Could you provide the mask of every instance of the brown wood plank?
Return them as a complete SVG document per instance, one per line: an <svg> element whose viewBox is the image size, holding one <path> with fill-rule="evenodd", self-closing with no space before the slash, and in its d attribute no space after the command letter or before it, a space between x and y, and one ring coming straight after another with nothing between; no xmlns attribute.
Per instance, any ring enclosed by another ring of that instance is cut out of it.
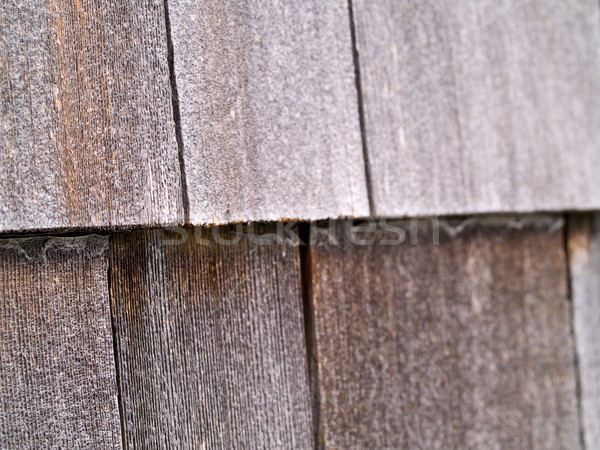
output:
<svg viewBox="0 0 600 450"><path fill-rule="evenodd" d="M70 238L36 238L0 240L0 391L0 448L121 448L121 435L109 302L107 268L107 238L96 236Z"/></svg>
<svg viewBox="0 0 600 450"><path fill-rule="evenodd" d="M595 448L600 440L600 353L597 346L600 341L600 214L573 215L569 219L569 253L571 276L571 288L574 310L574 318L580 378L580 390L584 435L587 448Z"/></svg>
<svg viewBox="0 0 600 450"><path fill-rule="evenodd" d="M175 223L183 219L180 172L171 101L164 6L162 1L145 1L5 0L0 6L0 212L0 231L51 228Z"/></svg>
<svg viewBox="0 0 600 450"><path fill-rule="evenodd" d="M474 221L455 226L443 221L437 246L427 222L420 222L418 244L410 246L411 228L402 226L407 237L403 245L383 245L398 234L381 229L356 235L363 240L373 240L377 245L352 245L341 221L334 233L339 245L327 243L328 237L321 234L310 248L318 384L320 446L333 448L580 448L573 344L570 329L570 307L567 292L567 267L560 218L542 217L514 223L503 219Z"/></svg>
<svg viewBox="0 0 600 450"><path fill-rule="evenodd" d="M192 235L183 245L166 245L161 230L118 234L111 246L111 287L114 306L127 446L140 447L213 448L308 448L313 446L301 299L298 246L291 244L254 245L246 236L235 246L218 245L214 240L199 244ZM236 237L215 227L228 240ZM197 237L211 233L198 228Z"/></svg>
<svg viewBox="0 0 600 450"><path fill-rule="evenodd" d="M197 1L187 0L168 0L175 63L191 220L193 224L215 223L248 220L275 220L283 218L316 218L347 216L366 216L369 212L362 152L347 0L311 0L266 3L258 0Z"/></svg>
<svg viewBox="0 0 600 450"><path fill-rule="evenodd" d="M512 212L599 208L600 145L596 135L600 125L600 22L598 0L563 1L559 0L496 0L423 2L419 0L353 0L364 104L367 145L375 212L381 216L445 215L484 212Z"/></svg>

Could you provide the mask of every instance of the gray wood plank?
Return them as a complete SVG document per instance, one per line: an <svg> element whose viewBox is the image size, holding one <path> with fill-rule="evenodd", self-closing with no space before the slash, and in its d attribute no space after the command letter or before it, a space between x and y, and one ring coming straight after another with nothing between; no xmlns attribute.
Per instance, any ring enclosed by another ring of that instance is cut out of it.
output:
<svg viewBox="0 0 600 450"><path fill-rule="evenodd" d="M121 448L121 434L109 302L107 267L108 238L96 236L70 238L33 238L0 240L0 365L0 447L28 449L51 448Z"/></svg>
<svg viewBox="0 0 600 450"><path fill-rule="evenodd" d="M310 261L317 364L320 446L330 448L580 448L574 349L571 334L570 306L567 293L567 264L560 218L545 217L518 222L500 219L467 222L456 226L442 222L437 246L429 222L421 222L413 234L410 227L389 222L387 226L399 226L399 233L384 229L356 234L365 244L371 239L376 245L352 245L342 222L335 231L338 246L328 243L329 236L321 235L310 248ZM407 236L403 245L389 245L401 232ZM417 245L410 245L411 239L418 235Z"/></svg>
<svg viewBox="0 0 600 450"><path fill-rule="evenodd" d="M0 176L0 231L35 229L176 223L183 219L180 172L171 101L164 6L162 1L93 1L7 0L0 5Z"/></svg>
<svg viewBox="0 0 600 450"><path fill-rule="evenodd" d="M600 440L600 353L597 346L600 341L600 215L596 214L574 215L569 218L569 253L571 276L571 288L574 311L574 318L580 377L580 390L584 435L586 447L590 449L596 448Z"/></svg>
<svg viewBox="0 0 600 450"><path fill-rule="evenodd" d="M380 216L435 215L506 211L511 212L599 208L600 202L597 180L600 176L600 143L597 138L600 121L600 22L598 0L563 1L559 0L503 0L422 2L418 0L353 0L365 115L365 124L375 212Z"/></svg>
<svg viewBox="0 0 600 450"><path fill-rule="evenodd" d="M218 245L206 229L190 230L189 241L180 245L165 245L165 237L160 230L118 234L111 246L111 289L114 306L127 448L308 448L313 447L301 298L298 247L289 242L285 244L255 245L246 236L236 245ZM228 240L236 238L225 230L212 228ZM195 237L208 240L197 244Z"/></svg>
<svg viewBox="0 0 600 450"><path fill-rule="evenodd" d="M283 218L317 218L368 215L369 209L365 181L352 54L347 0L322 1L318 0L269 2L238 0L214 1L168 0L174 52L174 64L178 90L191 222L197 224L252 220L275 220Z"/></svg>

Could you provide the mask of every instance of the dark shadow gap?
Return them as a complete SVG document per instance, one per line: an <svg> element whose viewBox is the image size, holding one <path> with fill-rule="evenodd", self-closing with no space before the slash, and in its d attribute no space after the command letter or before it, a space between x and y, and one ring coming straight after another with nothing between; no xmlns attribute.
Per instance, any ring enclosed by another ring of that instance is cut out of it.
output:
<svg viewBox="0 0 600 450"><path fill-rule="evenodd" d="M567 295L569 302L569 322L571 335L573 344L576 396L579 427L579 436L580 444L582 449L586 448L585 443L582 401L582 394L580 368L577 341L577 337L575 327L575 317L571 267L571 257L569 247L569 239L570 229L574 218L571 214L564 214L565 224L563 231L564 245L564 250L566 261Z"/></svg>
<svg viewBox="0 0 600 450"><path fill-rule="evenodd" d="M186 175L184 155L184 146L182 132L178 93L174 63L174 48L172 39L171 28L168 5L168 0L164 0L165 20L166 26L167 48L167 55L170 79L173 116L175 128L175 132L178 149L178 154L180 169L180 174L182 194L182 198L184 217L184 224L190 224L190 214L189 212L190 206Z"/></svg>
<svg viewBox="0 0 600 450"><path fill-rule="evenodd" d="M313 433L315 448L319 449L323 448L323 440L320 419L320 396L318 380L318 360L316 344L315 323L315 317L313 301L312 280L312 272L310 251L311 223L299 223L300 249L301 291L303 306L304 329L307 357L307 365L309 386L313 423Z"/></svg>
<svg viewBox="0 0 600 450"><path fill-rule="evenodd" d="M359 58L356 35L356 30L353 11L352 0L348 0L349 19L354 67L355 71L355 82L357 94L358 109L362 146L363 158L365 170L365 175L370 215L375 216L375 206L373 197L371 167L367 148L365 119L361 81L360 65Z"/></svg>
<svg viewBox="0 0 600 450"><path fill-rule="evenodd" d="M120 372L119 339L116 326L116 314L114 302L113 302L111 273L112 269L111 264L110 248L113 240L111 235L109 241L109 245L107 263L107 281L110 313L113 348L113 352L116 380L117 394L117 398L120 420L122 447L123 449L127 448L127 444L124 413L122 396Z"/></svg>

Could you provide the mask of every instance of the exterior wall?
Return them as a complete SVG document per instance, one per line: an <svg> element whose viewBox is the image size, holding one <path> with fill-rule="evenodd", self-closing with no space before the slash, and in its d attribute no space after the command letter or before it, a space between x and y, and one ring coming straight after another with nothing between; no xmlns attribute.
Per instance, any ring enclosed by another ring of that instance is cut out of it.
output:
<svg viewBox="0 0 600 450"><path fill-rule="evenodd" d="M599 211L600 147L600 6L596 0L369 1L357 0L256 1L126 0L4 0L0 12L0 448L128 447L409 448L594 448L600 439L598 338L600 274Z"/></svg>

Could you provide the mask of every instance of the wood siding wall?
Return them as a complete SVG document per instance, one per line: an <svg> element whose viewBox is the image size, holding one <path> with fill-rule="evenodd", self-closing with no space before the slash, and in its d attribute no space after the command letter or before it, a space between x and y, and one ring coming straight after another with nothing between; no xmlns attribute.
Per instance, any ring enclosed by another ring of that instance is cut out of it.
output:
<svg viewBox="0 0 600 450"><path fill-rule="evenodd" d="M569 251L572 276L571 298L563 216L528 216L524 217L451 220L365 222L339 221L293 227L243 225L222 227L124 232L111 236L108 255L106 237L12 239L2 242L3 322L1 348L3 379L0 410L0 440L3 446L120 445L122 438L126 447L230 448L248 445L268 448L447 447L580 448L582 430L591 448L597 428L594 341L597 317L594 307L597 251L595 227L581 217L569 227ZM572 328L572 299L575 303L576 340ZM112 333L108 313L110 303L113 317ZM579 415L579 400L583 407L583 424Z"/></svg>
<svg viewBox="0 0 600 450"><path fill-rule="evenodd" d="M0 448L237 448L597 448L600 438L600 262L600 191L600 5L597 0L374 0L206 0L3 0L0 4L0 416Z"/></svg>
<svg viewBox="0 0 600 450"><path fill-rule="evenodd" d="M218 224L241 221L381 216L401 216L600 209L596 180L600 177L600 153L596 136L600 121L600 8L597 0L497 0L424 3L410 0L338 0L276 1L268 5L257 1L194 2L190 0L143 1L5 0L0 7L0 145L0 231L191 224Z"/></svg>

